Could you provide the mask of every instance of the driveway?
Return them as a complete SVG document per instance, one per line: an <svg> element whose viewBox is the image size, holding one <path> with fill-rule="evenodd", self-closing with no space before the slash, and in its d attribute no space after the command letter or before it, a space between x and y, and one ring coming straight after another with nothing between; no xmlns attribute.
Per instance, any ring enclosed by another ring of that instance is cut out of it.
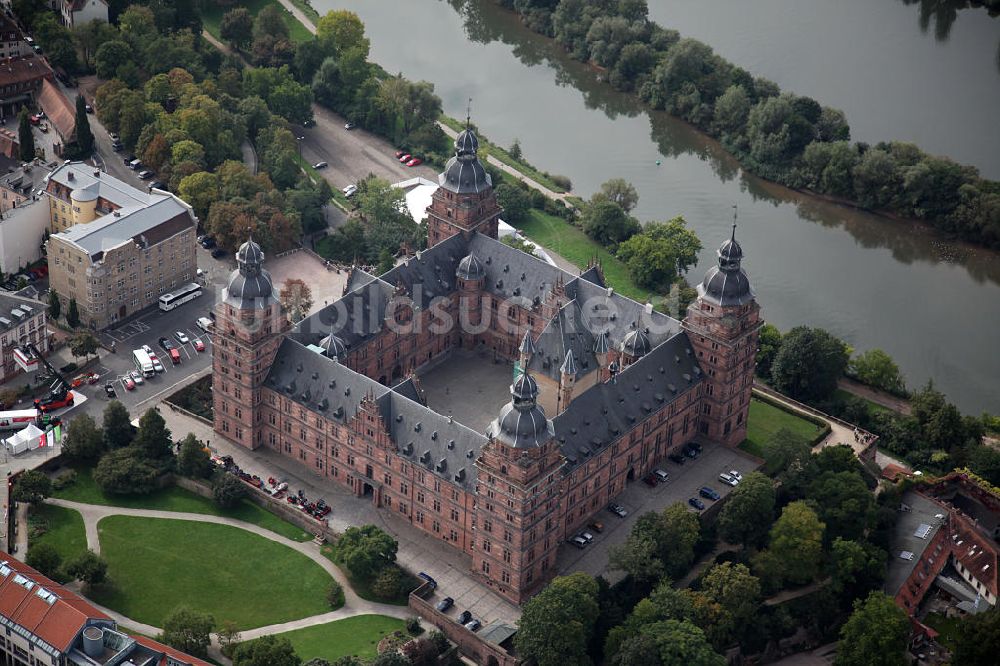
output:
<svg viewBox="0 0 1000 666"><path fill-rule="evenodd" d="M705 444L703 453L695 460L689 460L682 466L666 460L659 466L670 474L669 480L652 488L639 479L627 485L625 490L613 500L627 509L629 513L624 520L605 510L598 518L606 528L599 535L591 530L595 537L594 543L581 550L569 544L562 544L557 556L557 568L562 575L580 571L596 576L603 575L613 584L623 577L623 572L609 569L608 561L610 546L624 543L639 515L651 511L659 511L676 502L682 502L691 512L696 510L686 504L689 498L698 496L698 489L705 485L715 489L724 499L733 489L717 480L721 472L734 469L745 475L759 467L758 463L742 451L714 444ZM712 500L702 499L706 505L713 505Z"/></svg>

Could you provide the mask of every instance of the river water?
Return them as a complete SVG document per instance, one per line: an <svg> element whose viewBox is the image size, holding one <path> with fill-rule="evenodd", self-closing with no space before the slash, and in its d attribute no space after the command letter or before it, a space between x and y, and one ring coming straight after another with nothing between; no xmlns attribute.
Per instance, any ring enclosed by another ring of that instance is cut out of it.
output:
<svg viewBox="0 0 1000 666"><path fill-rule="evenodd" d="M570 176L577 194L586 197L610 177L622 177L636 185L641 198L635 213L644 221L682 214L707 246L690 278L697 280L714 262L714 248L729 234L733 204L737 204L746 266L767 320L784 330L799 324L825 327L859 350L880 347L896 358L912 387L932 378L965 412L1000 411L1000 255L942 240L921 226L897 222L805 196L750 176L715 142L666 114L646 110L598 81L594 72L565 56L555 44L524 29L515 17L486 0L311 0L318 11L347 8L361 16L372 43L372 58L390 71L433 82L448 114L461 118L471 97L473 121L495 142L507 146L517 137L527 159L542 169ZM670 16L686 17L672 25L717 47L723 55L824 104L845 108L857 137L916 138L929 149L951 154L950 136L977 133L969 116L990 117L1000 105L987 102L987 92L968 83L962 120L952 119L939 147L926 143L907 104L880 107L880 91L852 88L847 76L837 97L798 83L825 77L843 55L866 47L878 52L882 45L862 43L870 34L849 35L823 59L802 61L787 47L768 60L754 50L759 41L784 39L799 24L784 18L790 7L850 4L859 14L886 4L912 34L897 41L896 48L929 43L946 51L969 46L956 35L967 20L992 21L985 15L968 9L958 15L948 41L937 41L918 27L918 7L888 0L712 0L652 0L651 15L666 25ZM744 7L729 19L731 31L757 31L726 50L711 40L726 40L723 32L696 31L698 25L718 20L718 6L735 6ZM968 61L965 68L925 82L926 91L955 82L969 70L992 66L994 95L1000 79L994 63ZM972 150L994 141L994 149L982 151L983 167L1000 159L995 128L967 137ZM773 26L748 20L748 7L768 7L779 13ZM874 57L865 67L877 70L897 61ZM846 102L856 96L874 98L855 110ZM802 65L804 72L782 63L784 57ZM890 80L895 72L881 71Z"/></svg>

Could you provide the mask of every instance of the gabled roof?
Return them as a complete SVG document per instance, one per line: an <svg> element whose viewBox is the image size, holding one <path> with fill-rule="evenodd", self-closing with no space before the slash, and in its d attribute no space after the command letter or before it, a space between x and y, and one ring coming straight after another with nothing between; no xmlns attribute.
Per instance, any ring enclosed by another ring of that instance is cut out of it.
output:
<svg viewBox="0 0 1000 666"><path fill-rule="evenodd" d="M162 653L163 656L157 661L157 666L167 666L169 657L173 659L189 666L211 666L210 662L205 661L189 655L178 650L149 638L137 634L130 636L134 639L141 645L155 652Z"/></svg>
<svg viewBox="0 0 1000 666"><path fill-rule="evenodd" d="M135 242L144 247L154 244L195 225L194 217L190 210L175 197L156 195L157 199L148 205L123 207L88 223L76 224L65 230L51 235L77 245L95 259L101 257L103 253L126 242Z"/></svg>
<svg viewBox="0 0 1000 666"><path fill-rule="evenodd" d="M59 87L53 83L49 78L42 81L42 86L37 98L38 103L61 138L65 141L70 141L75 135L76 126L75 109L73 105Z"/></svg>

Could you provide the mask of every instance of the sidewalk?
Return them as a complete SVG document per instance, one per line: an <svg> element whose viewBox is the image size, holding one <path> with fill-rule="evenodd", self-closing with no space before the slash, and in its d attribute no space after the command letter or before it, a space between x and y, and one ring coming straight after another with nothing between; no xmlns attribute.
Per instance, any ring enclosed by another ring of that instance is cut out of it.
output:
<svg viewBox="0 0 1000 666"><path fill-rule="evenodd" d="M302 489L309 498L324 498L334 511L328 516L329 527L342 533L347 527L373 523L393 536L398 542L397 563L412 573L426 572L438 582L440 595L454 598L456 608L468 609L486 625L497 618L513 625L520 616L520 609L494 592L474 578L470 570L471 558L389 513L376 508L368 498L358 498L338 483L322 478L296 462L266 448L248 451L216 435L209 425L176 411L165 405L160 411L175 440L182 438L189 432L207 443L220 455L231 455L239 466L247 472L266 478L272 476L286 480L292 490Z"/></svg>

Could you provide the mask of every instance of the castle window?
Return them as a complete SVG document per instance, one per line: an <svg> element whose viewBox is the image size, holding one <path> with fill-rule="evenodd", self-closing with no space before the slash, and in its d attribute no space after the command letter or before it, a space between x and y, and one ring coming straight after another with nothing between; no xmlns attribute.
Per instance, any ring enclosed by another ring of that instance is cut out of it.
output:
<svg viewBox="0 0 1000 666"><path fill-rule="evenodd" d="M483 561L482 564L481 568L483 573L485 574L489 574L490 572L490 563L487 561Z"/></svg>
<svg viewBox="0 0 1000 666"><path fill-rule="evenodd" d="M483 525L484 530L487 532L492 532L492 521L489 519L485 519Z"/></svg>
<svg viewBox="0 0 1000 666"><path fill-rule="evenodd" d="M501 572L501 579L502 583L509 584L510 582L510 575L508 571L505 570Z"/></svg>
<svg viewBox="0 0 1000 666"><path fill-rule="evenodd" d="M489 540L484 540L483 543L483 550L488 553L491 552L491 544Z"/></svg>
<svg viewBox="0 0 1000 666"><path fill-rule="evenodd" d="M450 511L450 516L452 521L458 521L459 517L459 513L456 509L452 508Z"/></svg>
<svg viewBox="0 0 1000 666"><path fill-rule="evenodd" d="M434 499L432 503L433 509L434 511L439 512L441 511L441 505L440 500L436 499Z"/></svg>
<svg viewBox="0 0 1000 666"><path fill-rule="evenodd" d="M707 403L703 403L703 413L707 415L711 415L711 405Z"/></svg>
<svg viewBox="0 0 1000 666"><path fill-rule="evenodd" d="M504 549L503 554L503 559L505 563L510 563L512 558L510 550Z"/></svg>

